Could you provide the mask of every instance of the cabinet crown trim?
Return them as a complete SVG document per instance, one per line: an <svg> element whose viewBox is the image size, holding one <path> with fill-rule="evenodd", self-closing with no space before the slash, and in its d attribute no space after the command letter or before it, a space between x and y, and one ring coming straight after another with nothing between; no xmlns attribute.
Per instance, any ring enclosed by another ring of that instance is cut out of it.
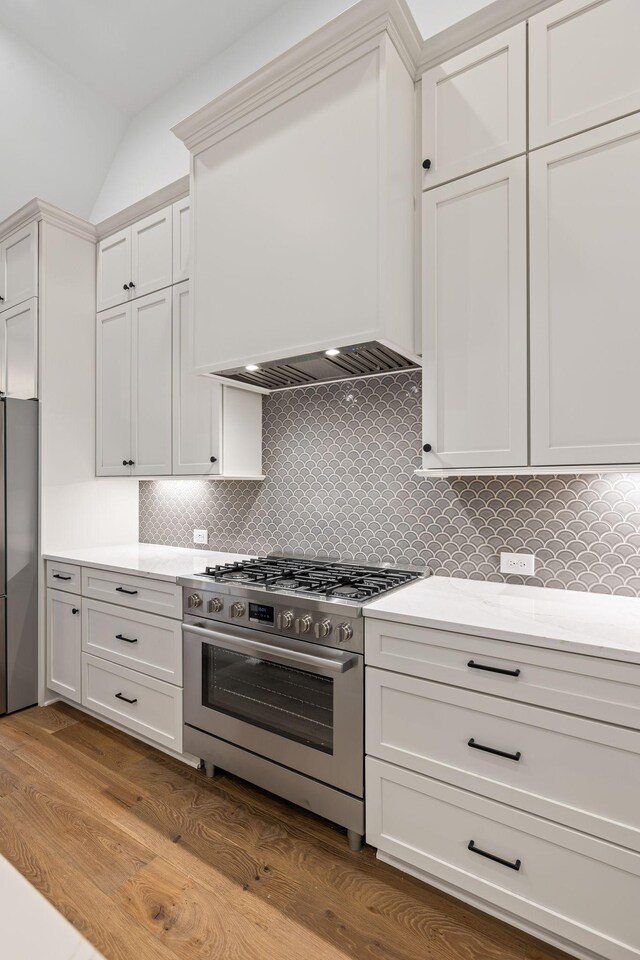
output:
<svg viewBox="0 0 640 960"><path fill-rule="evenodd" d="M72 234L92 242L96 241L96 229L94 225L73 214L67 212L48 202L35 197L0 223L0 240L24 226L34 221L44 221L67 231Z"/></svg>
<svg viewBox="0 0 640 960"><path fill-rule="evenodd" d="M98 223L95 227L95 234L98 241L106 238L160 210L170 205L174 202L188 197L190 190L190 177L186 175L159 189L150 195L135 202L129 206Z"/></svg>
<svg viewBox="0 0 640 960"><path fill-rule="evenodd" d="M363 43L388 34L410 74L414 77L422 46L422 38L405 0L362 0L360 2L206 105L173 127L172 131L193 152L199 152L212 138L250 112L266 104L358 47Z"/></svg>

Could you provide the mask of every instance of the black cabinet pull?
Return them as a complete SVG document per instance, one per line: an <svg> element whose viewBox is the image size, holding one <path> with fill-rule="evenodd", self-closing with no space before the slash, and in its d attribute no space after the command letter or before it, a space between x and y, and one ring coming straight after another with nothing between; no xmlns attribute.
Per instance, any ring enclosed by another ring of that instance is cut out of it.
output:
<svg viewBox="0 0 640 960"><path fill-rule="evenodd" d="M135 464L133 460L129 460L127 463L128 466L134 466Z"/></svg>
<svg viewBox="0 0 640 960"><path fill-rule="evenodd" d="M128 638L121 634L117 635L116 634L116 639L132 644L134 644L138 642L138 638L132 639Z"/></svg>
<svg viewBox="0 0 640 960"><path fill-rule="evenodd" d="M425 159L422 164L423 168L423 169L428 170L430 169L432 165L432 161L429 159Z"/></svg>
<svg viewBox="0 0 640 960"><path fill-rule="evenodd" d="M120 693L118 693L114 696L118 699L130 704L134 704L137 703L137 698L131 699L127 698Z"/></svg>
<svg viewBox="0 0 640 960"><path fill-rule="evenodd" d="M475 843L472 839L468 845L468 849L473 853L505 866L516 871L519 871L521 867L521 860L519 859L513 862L504 859L476 847Z"/></svg>
<svg viewBox="0 0 640 960"><path fill-rule="evenodd" d="M477 743L472 737L468 742L468 746L475 749L502 757L517 762L521 760L521 752L511 753L507 752Z"/></svg>
<svg viewBox="0 0 640 960"><path fill-rule="evenodd" d="M53 574L53 579L58 579L64 581L69 581L73 578L70 576L66 576L59 574Z"/></svg>
<svg viewBox="0 0 640 960"><path fill-rule="evenodd" d="M210 458L210 462L213 464L217 462L217 458L215 456L211 456Z"/></svg>
<svg viewBox="0 0 640 960"><path fill-rule="evenodd" d="M129 288L131 289L135 289L135 284L132 280L129 284Z"/></svg>
<svg viewBox="0 0 640 960"><path fill-rule="evenodd" d="M123 467L125 467L129 465L129 464L127 460L123 460L122 463Z"/></svg>
<svg viewBox="0 0 640 960"><path fill-rule="evenodd" d="M129 285L125 283L123 286L123 288L126 292L129 289Z"/></svg>
<svg viewBox="0 0 640 960"><path fill-rule="evenodd" d="M426 442L423 446L423 450L426 454L432 450L432 445Z"/></svg>
<svg viewBox="0 0 640 960"><path fill-rule="evenodd" d="M75 615L79 613L79 608L74 608L76 607L72 608L72 614Z"/></svg>
<svg viewBox="0 0 640 960"><path fill-rule="evenodd" d="M485 665L476 663L472 660L470 660L467 665L470 668L515 677L519 677L521 672L519 668L512 670Z"/></svg>
<svg viewBox="0 0 640 960"><path fill-rule="evenodd" d="M137 595L139 591L135 590L128 590L123 587L117 587L115 592L118 592L129 595Z"/></svg>
<svg viewBox="0 0 640 960"><path fill-rule="evenodd" d="M5 298L2 296L0 296L0 302L4 302Z"/></svg>

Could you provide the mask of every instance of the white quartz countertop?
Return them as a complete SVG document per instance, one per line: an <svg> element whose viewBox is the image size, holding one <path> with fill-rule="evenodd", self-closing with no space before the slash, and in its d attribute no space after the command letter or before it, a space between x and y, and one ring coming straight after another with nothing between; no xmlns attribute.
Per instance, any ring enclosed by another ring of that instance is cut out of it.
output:
<svg viewBox="0 0 640 960"><path fill-rule="evenodd" d="M87 942L84 938L6 859L0 856L0 931L1 940L0 955L7 960L35 960L39 958L50 960L104 960L101 954Z"/></svg>
<svg viewBox="0 0 640 960"><path fill-rule="evenodd" d="M68 549L45 553L43 559L92 567L127 574L174 582L183 577L190 577L203 571L205 567L247 559L247 555L145 544L140 542L115 546Z"/></svg>
<svg viewBox="0 0 640 960"><path fill-rule="evenodd" d="M546 647L623 661L640 663L640 599L571 591L433 576L404 587L365 606L365 616L391 621Z"/></svg>

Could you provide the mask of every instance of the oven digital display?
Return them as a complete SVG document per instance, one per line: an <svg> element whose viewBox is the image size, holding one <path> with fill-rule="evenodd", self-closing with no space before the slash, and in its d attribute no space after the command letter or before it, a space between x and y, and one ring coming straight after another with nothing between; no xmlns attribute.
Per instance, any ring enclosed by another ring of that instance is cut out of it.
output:
<svg viewBox="0 0 640 960"><path fill-rule="evenodd" d="M274 623L274 607L260 604L250 603L249 606L249 620L257 622L272 624Z"/></svg>

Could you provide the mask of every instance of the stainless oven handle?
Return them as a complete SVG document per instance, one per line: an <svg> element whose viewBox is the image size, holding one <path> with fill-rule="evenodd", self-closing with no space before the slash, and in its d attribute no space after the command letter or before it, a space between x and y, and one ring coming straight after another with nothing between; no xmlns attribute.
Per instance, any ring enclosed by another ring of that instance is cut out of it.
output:
<svg viewBox="0 0 640 960"><path fill-rule="evenodd" d="M276 656L281 660L301 667L305 666L315 670L338 674L344 673L354 666L356 658L352 656L338 654L335 658L330 658L293 651L278 646L259 642L205 628L192 624L183 624L183 634L193 634L214 645L226 649L230 649L247 654Z"/></svg>

